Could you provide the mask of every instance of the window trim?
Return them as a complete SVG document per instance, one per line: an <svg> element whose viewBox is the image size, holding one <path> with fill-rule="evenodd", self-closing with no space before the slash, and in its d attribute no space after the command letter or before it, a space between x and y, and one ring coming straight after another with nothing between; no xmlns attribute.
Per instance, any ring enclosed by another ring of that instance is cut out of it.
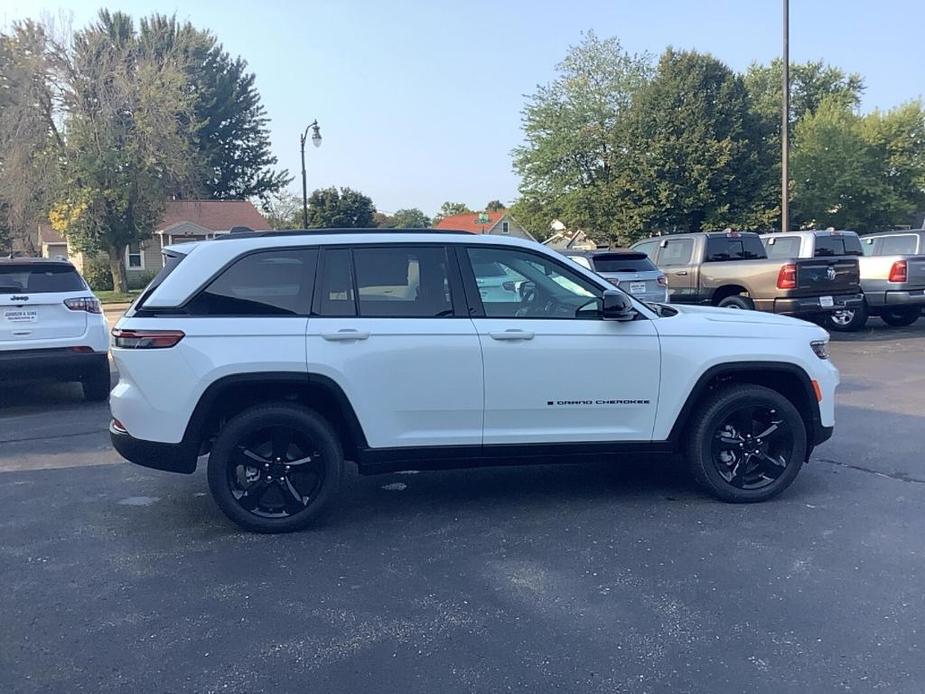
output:
<svg viewBox="0 0 925 694"><path fill-rule="evenodd" d="M145 251L141 241L137 242L139 250L137 254L131 253L131 244L127 244L125 248L124 259L125 267L127 271L142 271L146 270ZM140 260L140 265L136 266L132 266L130 261L131 255L138 255Z"/></svg>
<svg viewBox="0 0 925 694"><path fill-rule="evenodd" d="M456 246L466 294L472 318L484 318L492 320L520 320L595 321L604 320L601 316L580 317L576 316L515 316L503 317L487 315L478 288L473 268L469 256L469 250L497 250L518 252L539 258L563 270L562 274L577 275L585 283L595 287L602 293L609 290L622 291L632 298L633 297L617 286L605 285L579 273L558 258L525 247L496 244L453 244ZM649 316L639 311L640 317L648 320Z"/></svg>

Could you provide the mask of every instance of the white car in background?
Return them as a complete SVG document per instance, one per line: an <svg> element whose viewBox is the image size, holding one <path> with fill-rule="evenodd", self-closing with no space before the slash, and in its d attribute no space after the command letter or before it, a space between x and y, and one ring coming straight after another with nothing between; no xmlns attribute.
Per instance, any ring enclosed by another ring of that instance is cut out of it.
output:
<svg viewBox="0 0 925 694"><path fill-rule="evenodd" d="M80 381L86 400L103 401L108 397L110 389L110 373L108 359L109 338L108 327L99 302L73 265L66 261L16 258L0 260L0 382L20 380Z"/></svg>

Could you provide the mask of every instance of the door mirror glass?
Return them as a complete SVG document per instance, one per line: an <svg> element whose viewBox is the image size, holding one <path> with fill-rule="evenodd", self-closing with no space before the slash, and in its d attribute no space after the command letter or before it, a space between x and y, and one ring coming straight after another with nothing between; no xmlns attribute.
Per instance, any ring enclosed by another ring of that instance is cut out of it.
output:
<svg viewBox="0 0 925 694"><path fill-rule="evenodd" d="M633 306L631 301L627 295L623 292L618 290L605 290L602 296L602 316L604 320L627 321L632 321L636 317L637 313Z"/></svg>

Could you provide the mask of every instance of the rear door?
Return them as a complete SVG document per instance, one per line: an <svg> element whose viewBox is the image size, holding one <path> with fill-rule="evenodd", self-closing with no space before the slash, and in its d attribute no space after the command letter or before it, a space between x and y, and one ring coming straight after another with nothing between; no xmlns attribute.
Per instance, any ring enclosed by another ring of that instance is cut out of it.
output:
<svg viewBox="0 0 925 694"><path fill-rule="evenodd" d="M64 301L75 296L90 295L89 290L73 266L67 264L37 263L2 263L0 267L0 349L22 349L39 348L46 342L58 339L79 337L86 332L87 316L85 311L73 311L67 308Z"/></svg>
<svg viewBox="0 0 925 694"><path fill-rule="evenodd" d="M438 445L481 445L483 404L482 363L479 341L463 300L458 271L442 244L389 244L323 249L312 314L307 330L307 358L309 371L330 377L341 386L355 410L371 448L393 448ZM503 287L502 271L491 266L487 294L500 300L517 297L516 289Z"/></svg>

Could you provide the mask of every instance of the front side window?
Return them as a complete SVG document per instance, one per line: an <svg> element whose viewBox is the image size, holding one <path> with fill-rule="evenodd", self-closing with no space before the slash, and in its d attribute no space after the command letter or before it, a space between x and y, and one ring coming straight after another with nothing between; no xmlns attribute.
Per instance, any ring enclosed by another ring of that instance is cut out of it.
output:
<svg viewBox="0 0 925 694"><path fill-rule="evenodd" d="M664 246L660 250L658 256L658 264L663 266L686 265L690 263L693 250L693 240L689 238L682 239L669 239L664 242Z"/></svg>
<svg viewBox="0 0 925 694"><path fill-rule="evenodd" d="M196 315L231 316L294 316L307 315L315 271L317 251L313 249L297 249L254 253L239 259L214 280L187 305L187 312Z"/></svg>
<svg viewBox="0 0 925 694"><path fill-rule="evenodd" d="M490 318L546 318L557 319L598 317L598 299L602 293L601 289L581 276L543 256L518 250L494 248L469 248L467 251L485 315Z"/></svg>
<svg viewBox="0 0 925 694"><path fill-rule="evenodd" d="M658 240L650 240L633 245L631 249L645 254L654 262L657 254L660 241Z"/></svg>
<svg viewBox="0 0 925 694"><path fill-rule="evenodd" d="M791 258L798 258L800 253L801 238L797 236L776 236L764 240L765 247L767 256L772 259Z"/></svg>
<svg viewBox="0 0 925 694"><path fill-rule="evenodd" d="M411 247L394 246L379 248L356 248L353 252L360 317L443 317L452 315L452 305L449 287L446 252L444 248L431 246Z"/></svg>

